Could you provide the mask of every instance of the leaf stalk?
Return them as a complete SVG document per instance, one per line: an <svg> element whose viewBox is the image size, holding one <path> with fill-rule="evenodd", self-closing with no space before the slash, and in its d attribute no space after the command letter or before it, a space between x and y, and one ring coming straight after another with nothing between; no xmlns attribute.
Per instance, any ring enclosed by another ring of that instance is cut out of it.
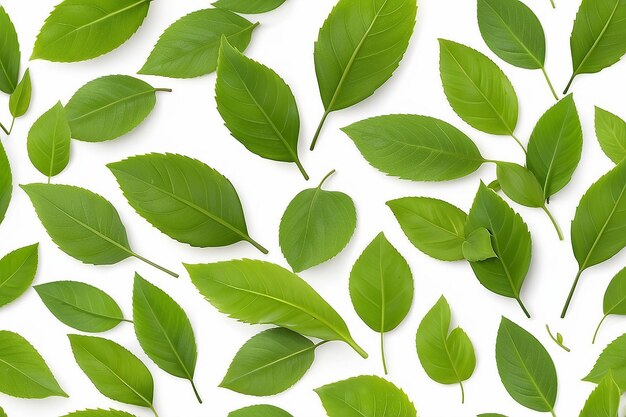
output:
<svg viewBox="0 0 626 417"><path fill-rule="evenodd" d="M193 379L188 380L190 381L191 385L198 402L201 404L203 403L203 402L195 384L193 380Z"/></svg>
<svg viewBox="0 0 626 417"><path fill-rule="evenodd" d="M567 352L571 352L571 350L555 337L554 336L551 331L548 324L546 324L546 329L551 339L560 347Z"/></svg>
<svg viewBox="0 0 626 417"><path fill-rule="evenodd" d="M527 155L527 151L526 148L519 139L514 133L515 132L511 132L510 135L517 143L523 151L525 155Z"/></svg>
<svg viewBox="0 0 626 417"><path fill-rule="evenodd" d="M566 301L561 314L561 318L565 318L568 309L579 281L583 270L582 268L578 270L569 294Z"/></svg>
<svg viewBox="0 0 626 417"><path fill-rule="evenodd" d="M464 388L463 383L462 381L459 382L461 393L461 403L464 404L465 402L465 392Z"/></svg>
<svg viewBox="0 0 626 417"><path fill-rule="evenodd" d="M330 113L330 111L326 110L323 115L319 123L314 136L312 142L310 146L310 151L313 151L319 138L322 128L327 118Z"/></svg>
<svg viewBox="0 0 626 417"><path fill-rule="evenodd" d="M10 134L10 131L6 129L6 128L0 121L0 128L4 131L7 136L11 135Z"/></svg>
<svg viewBox="0 0 626 417"><path fill-rule="evenodd" d="M178 274L159 265L136 253L131 251L132 256L162 271L175 278L178 278L179 276Z"/></svg>
<svg viewBox="0 0 626 417"><path fill-rule="evenodd" d="M553 225L556 231L560 241L564 241L564 237L562 231L555 218L545 204L542 207L543 211L546 213Z"/></svg>
<svg viewBox="0 0 626 417"><path fill-rule="evenodd" d="M332 175L336 173L336 171L337 170L333 169L324 177L323 178L319 184L317 188L320 189L328 178L332 176Z"/></svg>
<svg viewBox="0 0 626 417"><path fill-rule="evenodd" d="M515 298L527 318L531 318L531 316L524 304L519 296L518 296Z"/></svg>
<svg viewBox="0 0 626 417"><path fill-rule="evenodd" d="M573 82L575 77L578 74L574 73L573 73L566 87L563 92L563 94L567 94Z"/></svg>
<svg viewBox="0 0 626 417"><path fill-rule="evenodd" d="M383 368L385 375L388 375L388 369L386 361L385 347L384 338L384 332L380 331L380 339L381 355Z"/></svg>
<svg viewBox="0 0 626 417"><path fill-rule="evenodd" d="M552 94L557 102L558 100L559 102L559 98L550 79L544 66L541 66L541 70L548 85ZM554 4L553 2L553 6L555 7Z"/></svg>
<svg viewBox="0 0 626 417"><path fill-rule="evenodd" d="M599 323L594 333L592 341L592 344L595 344L596 339L600 329L603 323L606 319L608 317L608 313L606 316L605 314Z"/></svg>

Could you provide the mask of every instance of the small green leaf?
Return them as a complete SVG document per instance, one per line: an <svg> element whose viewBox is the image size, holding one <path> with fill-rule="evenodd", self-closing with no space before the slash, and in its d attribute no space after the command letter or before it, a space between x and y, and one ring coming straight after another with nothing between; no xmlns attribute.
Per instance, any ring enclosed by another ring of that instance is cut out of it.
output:
<svg viewBox="0 0 626 417"><path fill-rule="evenodd" d="M626 122L622 119L614 114L600 108L596 106L595 111L595 129L598 140L602 149L607 156L616 164L622 161L626 156Z"/></svg>
<svg viewBox="0 0 626 417"><path fill-rule="evenodd" d="M621 393L619 388L613 378L610 371L602 380L590 395L587 400L579 416L580 417L618 417Z"/></svg>
<svg viewBox="0 0 626 417"><path fill-rule="evenodd" d="M214 7L226 9L239 13L246 14L251 14L266 13L279 7L287 0L219 0L213 3Z"/></svg>
<svg viewBox="0 0 626 417"><path fill-rule="evenodd" d="M266 396L278 394L288 389L301 379L314 362L316 345L308 339L293 331L282 328L274 328L262 332L254 336L243 345L234 358L220 386L242 394L260 396Z"/></svg>
<svg viewBox="0 0 626 417"><path fill-rule="evenodd" d="M247 407L241 409L230 412L227 417L293 417L291 414L277 407L270 405L255 405Z"/></svg>
<svg viewBox="0 0 626 417"><path fill-rule="evenodd" d="M480 414L476 417L507 417L502 414L496 413L487 413L483 414Z"/></svg>
<svg viewBox="0 0 626 417"><path fill-rule="evenodd" d="M92 409L88 409L90 410L85 410L73 412L68 414L62 417L135 417L134 415L121 411L114 410Z"/></svg>
<svg viewBox="0 0 626 417"><path fill-rule="evenodd" d="M10 164L6 152L1 142L0 144L0 224L4 219L11 199L13 186L12 181L12 176Z"/></svg>
<svg viewBox="0 0 626 417"><path fill-rule="evenodd" d="M57 175L64 170L69 162L70 154L70 149L71 133L64 108L60 101L36 120L28 132L27 145L29 158L37 170L49 178Z"/></svg>
<svg viewBox="0 0 626 417"><path fill-rule="evenodd" d="M11 115L15 118L23 116L27 111L30 106L32 91L32 84L29 69L27 69L17 86L11 95L9 101L9 108Z"/></svg>
<svg viewBox="0 0 626 417"><path fill-rule="evenodd" d="M115 327L124 320L123 314L116 301L103 291L85 283L73 281L57 281L36 286L35 289L43 302L53 315L60 321L68 326L80 331L96 333L107 331Z"/></svg>
<svg viewBox="0 0 626 417"><path fill-rule="evenodd" d="M605 292L603 302L603 310L604 316L598 325L594 335L592 343L595 343L600 327L609 315L626 315L626 268L624 268L615 275L609 284Z"/></svg>
<svg viewBox="0 0 626 417"><path fill-rule="evenodd" d="M611 374L615 382L619 387L621 393L626 391L626 334L624 334L612 342L603 350L589 374L582 380L598 384L600 384L607 375Z"/></svg>
<svg viewBox="0 0 626 417"><path fill-rule="evenodd" d="M517 164L511 163L499 162L497 165L497 177L503 192L516 203L529 207L543 207L544 203L544 192L539 182L533 173L528 169Z"/></svg>
<svg viewBox="0 0 626 417"><path fill-rule="evenodd" d="M0 5L0 91L10 94L14 92L18 84L20 62L21 56L17 34L14 26L9 16L3 7Z"/></svg>
<svg viewBox="0 0 626 417"><path fill-rule="evenodd" d="M38 244L28 246L18 249L4 256L0 261L0 307L8 304L15 300L25 292L31 285L36 275L38 263Z"/></svg>
<svg viewBox="0 0 626 417"><path fill-rule="evenodd" d="M496 257L498 256L494 251L491 239L491 234L486 228L478 228L471 233L462 244L463 257L470 262L475 262L482 261Z"/></svg>

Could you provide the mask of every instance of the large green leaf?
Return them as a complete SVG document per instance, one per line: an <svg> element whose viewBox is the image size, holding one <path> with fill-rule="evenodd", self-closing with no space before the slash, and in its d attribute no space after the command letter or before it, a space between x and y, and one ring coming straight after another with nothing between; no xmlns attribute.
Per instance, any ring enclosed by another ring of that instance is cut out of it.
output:
<svg viewBox="0 0 626 417"><path fill-rule="evenodd" d="M136 274L134 282L133 299L133 319L136 336L145 353L163 370L172 375L189 380L199 402L202 402L193 380L194 376L197 358L197 350L194 332L188 317L182 308L168 295L163 291Z"/></svg>
<svg viewBox="0 0 626 417"><path fill-rule="evenodd" d="M595 343L600 327L609 315L626 315L626 268L624 268L613 277L605 292L603 300L603 317L598 325L594 335L592 343Z"/></svg>
<svg viewBox="0 0 626 417"><path fill-rule="evenodd" d="M135 356L119 344L103 338L77 335L69 335L72 351L79 366L98 390L107 397L120 402L149 408L153 411L153 395L154 387L152 375L146 366Z"/></svg>
<svg viewBox="0 0 626 417"><path fill-rule="evenodd" d="M92 142L100 142L114 139L129 132L138 126L152 111L156 103L156 91L171 91L167 89L158 89L139 79L123 75L111 75L95 79L80 87L65 106L66 113L73 137L78 140Z"/></svg>
<svg viewBox="0 0 626 417"><path fill-rule="evenodd" d="M448 261L463 260L462 246L465 239L465 226L467 214L455 206L441 200L424 197L406 197L386 202L387 206L392 210L402 229L413 245L426 254L437 259Z"/></svg>
<svg viewBox="0 0 626 417"><path fill-rule="evenodd" d="M69 162L70 150L71 133L63 105L59 102L47 111L38 119L34 123L29 131L27 141L28 156L35 168L49 179L63 171Z"/></svg>
<svg viewBox="0 0 626 417"><path fill-rule="evenodd" d="M582 380L599 384L607 375L611 374L615 382L619 387L621 394L626 390L626 334L623 334L608 345L602 352L598 358L590 373Z"/></svg>
<svg viewBox="0 0 626 417"><path fill-rule="evenodd" d="M116 301L103 291L85 283L73 281L58 281L39 285L34 288L43 302L53 315L64 324L80 331L96 333L107 331L115 327L125 320L122 312Z"/></svg>
<svg viewBox="0 0 626 417"><path fill-rule="evenodd" d="M530 317L521 299L520 293L530 265L532 253L530 233L527 226L519 215L500 197L491 189L481 183L467 220L464 232L468 235L477 229L486 228L492 236L492 244L496 257L476 262L469 262L480 283L494 293L517 300L525 314Z"/></svg>
<svg viewBox="0 0 626 417"><path fill-rule="evenodd" d="M345 322L333 308L311 287L303 280L296 275L278 265L261 261L244 259L207 264L185 265L194 284L205 298L221 312L241 321L253 324L272 324L292 330L301 334L326 340L337 340L346 342L363 357L368 356L354 341Z"/></svg>
<svg viewBox="0 0 626 417"><path fill-rule="evenodd" d="M293 331L282 328L274 328L262 332L254 336L243 345L234 358L220 386L242 394L260 396L275 395L288 389L301 379L314 362L316 345L308 339Z"/></svg>
<svg viewBox="0 0 626 417"><path fill-rule="evenodd" d="M104 2L100 0L65 0L57 5L46 20L37 37L31 59L42 59L58 62L74 62L94 58L114 50L129 39L138 29L147 15L151 0L108 0Z"/></svg>
<svg viewBox="0 0 626 417"><path fill-rule="evenodd" d="M21 56L17 34L14 26L9 16L3 7L0 5L0 91L10 94L16 89L19 77L20 59Z"/></svg>
<svg viewBox="0 0 626 417"><path fill-rule="evenodd" d="M406 50L414 28L417 9L416 0L339 0L320 30L314 49L315 68L321 96L325 111L310 148L314 148L324 122L330 112L349 107L369 97L392 76Z"/></svg>
<svg viewBox="0 0 626 417"><path fill-rule="evenodd" d="M149 154L135 156L119 162L109 164L108 167L115 176L130 205L143 217L161 231L174 239L194 246L203 247L225 246L241 241L247 241L263 252L268 252L249 236L240 200L235 189L228 179L202 162L188 157L174 154Z"/></svg>
<svg viewBox="0 0 626 417"><path fill-rule="evenodd" d="M20 185L29 196L39 218L49 235L62 251L84 263L99 265L105 265L114 264L132 256L137 258L175 277L179 276L151 262L132 251L129 245L125 228L121 221L118 213L111 203L99 195L83 188L65 185L39 184Z"/></svg>
<svg viewBox="0 0 626 417"><path fill-rule="evenodd" d="M616 164L622 161L626 156L626 122L616 115L600 108L596 106L595 113L595 129L598 140L602 149L607 156Z"/></svg>
<svg viewBox="0 0 626 417"><path fill-rule="evenodd" d="M300 272L322 263L338 255L348 244L355 230L357 218L354 203L347 194L335 191L327 191L322 189L323 183L334 171L324 178L317 188L307 189L297 194L287 207L280 222L279 233L279 243L284 256L294 272Z"/></svg>
<svg viewBox="0 0 626 417"><path fill-rule="evenodd" d="M12 176L11 169L8 158L2 143L0 143L0 224L4 219L11 199L12 191Z"/></svg>
<svg viewBox="0 0 626 417"><path fill-rule="evenodd" d="M11 115L15 118L23 116L27 111L30 106L32 93L32 85L29 68L27 69L14 91L11 95L9 101L9 108Z"/></svg>
<svg viewBox="0 0 626 417"><path fill-rule="evenodd" d="M35 398L39 399L54 396L68 397L61 388L44 360L34 347L25 339L16 333L5 331L0 331L0 392L19 398Z"/></svg>
<svg viewBox="0 0 626 417"><path fill-rule="evenodd" d="M419 181L439 181L450 180L466 176L477 170L485 161L475 144L462 132L444 121L430 117L414 115L397 114L370 118L355 123L342 129L353 141L365 159L373 166L384 173L404 179Z"/></svg>
<svg viewBox="0 0 626 417"><path fill-rule="evenodd" d="M227 417L293 417L292 415L284 410L272 405L255 405L236 410L229 413Z"/></svg>
<svg viewBox="0 0 626 417"><path fill-rule="evenodd" d="M514 400L525 407L537 411L554 413L554 409L558 388L557 376L554 364L548 352L534 336L513 322L503 317L498 332L496 344L496 360L500 378L505 388Z"/></svg>
<svg viewBox="0 0 626 417"><path fill-rule="evenodd" d="M4 256L0 261L0 307L1 307L15 300L25 292L31 285L36 275L38 263L38 244L28 246L18 249Z"/></svg>
<svg viewBox="0 0 626 417"><path fill-rule="evenodd" d="M430 378L442 384L460 384L463 403L465 399L465 393L462 383L471 377L476 367L476 357L472 343L467 334L459 327L450 331L451 313L447 300L442 296L434 306L426 315L420 324L416 336L416 349L421 364Z"/></svg>
<svg viewBox="0 0 626 417"><path fill-rule="evenodd" d="M237 49L229 44L226 38L222 38L217 68L216 95L217 108L231 134L248 149L261 157L273 160L295 163L306 180L309 178L300 161L298 154L298 143L300 128L300 120L296 102L291 90L282 78L271 69L246 57Z"/></svg>
<svg viewBox="0 0 626 417"><path fill-rule="evenodd" d="M250 42L253 31L257 25L227 10L210 8L193 12L179 19L166 29L158 40L146 62L139 72L140 74L157 75L175 78L188 78L197 77L215 71L217 64L218 54L222 35L226 36L230 44L242 51L246 49ZM244 1L250 4L249 0Z"/></svg>
<svg viewBox="0 0 626 417"><path fill-rule="evenodd" d="M413 301L414 287L413 277L408 263L386 238L381 232L365 249L355 263L350 274L349 287L350 295L354 308L361 319L373 330L380 333L381 339L381 352L384 369L387 373L387 368L384 349L384 333L391 331L397 327L406 317L411 307Z"/></svg>
<svg viewBox="0 0 626 417"><path fill-rule="evenodd" d="M590 395L587 400L579 416L580 417L618 417L621 393L619 388L613 378L611 373L608 373Z"/></svg>
<svg viewBox="0 0 626 417"><path fill-rule="evenodd" d="M328 416L335 417L417 417L417 413L413 404L405 393L393 384L379 377L364 375L326 385L315 390L320 398Z"/></svg>
<svg viewBox="0 0 626 417"><path fill-rule="evenodd" d="M91 409L86 410L76 411L65 415L62 417L136 417L129 413L121 411L115 410Z"/></svg>
<svg viewBox="0 0 626 417"><path fill-rule="evenodd" d="M570 40L573 68L573 74L565 90L566 93L577 75L587 73L595 73L616 63L626 52L626 26L624 22L626 18L626 0L583 0L580 7L575 20Z"/></svg>
<svg viewBox="0 0 626 417"><path fill-rule="evenodd" d="M510 81L497 65L483 54L467 46L448 40L440 39L440 72L445 94L453 110L467 123L477 129L489 133L499 135L512 135L516 128L518 117L518 102L516 93Z"/></svg>

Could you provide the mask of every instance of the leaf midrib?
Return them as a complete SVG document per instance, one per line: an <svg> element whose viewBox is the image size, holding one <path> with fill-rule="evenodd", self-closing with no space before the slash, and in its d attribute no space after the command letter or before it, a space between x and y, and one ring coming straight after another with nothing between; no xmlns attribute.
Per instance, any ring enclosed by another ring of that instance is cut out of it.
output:
<svg viewBox="0 0 626 417"><path fill-rule="evenodd" d="M31 254L23 260L23 261L8 277L4 280L0 281L0 289L1 289L9 282L14 278L17 273L21 271L21 270L28 261L32 258L32 254Z"/></svg>
<svg viewBox="0 0 626 417"><path fill-rule="evenodd" d="M102 112L109 108L117 105L126 101L130 101L136 98L156 92L156 89L151 87L149 90L142 91L128 96L125 96L121 98L108 103L105 105L94 109L77 117L68 120L68 122L75 122L93 115L97 113Z"/></svg>
<svg viewBox="0 0 626 417"><path fill-rule="evenodd" d="M20 369L0 357L0 362L22 375L29 380L33 381L36 384L41 387L50 392L58 395L60 393L55 389L57 388L49 388L51 387L45 385L24 372Z"/></svg>
<svg viewBox="0 0 626 417"><path fill-rule="evenodd" d="M106 315L94 312L95 311L88 310L70 302L51 294L45 293L46 297L54 300L63 305L67 306L76 310L82 313L96 317L106 319L120 321L120 322L125 319L122 317L115 317Z"/></svg>

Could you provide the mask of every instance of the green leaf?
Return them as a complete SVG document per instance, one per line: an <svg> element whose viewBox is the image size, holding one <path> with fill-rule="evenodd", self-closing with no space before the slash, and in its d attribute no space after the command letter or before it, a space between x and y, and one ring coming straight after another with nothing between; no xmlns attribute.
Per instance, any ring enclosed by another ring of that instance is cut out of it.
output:
<svg viewBox="0 0 626 417"><path fill-rule="evenodd" d="M303 377L314 362L316 345L308 339L293 331L282 328L274 328L259 333L246 342L237 353L220 385L220 386L242 394L260 396L266 396L278 394L290 388Z"/></svg>
<svg viewBox="0 0 626 417"><path fill-rule="evenodd" d="M27 143L28 155L35 168L49 179L57 175L64 170L69 162L70 154L70 149L71 133L64 108L60 101L36 120L28 133Z"/></svg>
<svg viewBox="0 0 626 417"><path fill-rule="evenodd" d="M339 0L320 30L314 49L315 68L321 96L325 111L310 148L314 148L324 123L330 112L349 107L369 97L390 78L400 62L408 46L415 24L417 5L415 0Z"/></svg>
<svg viewBox="0 0 626 417"><path fill-rule="evenodd" d="M614 276L608 286L605 292L603 302L603 310L604 316L598 325L594 335L592 343L595 343L595 341L601 326L605 320L610 315L626 315L626 268L624 268Z"/></svg>
<svg viewBox="0 0 626 417"><path fill-rule="evenodd" d="M496 413L487 413L483 414L480 414L476 417L507 417L502 414Z"/></svg>
<svg viewBox="0 0 626 417"><path fill-rule="evenodd" d="M109 0L105 2L98 0L65 0L57 5L46 20L37 37L31 59L42 59L58 62L75 62L91 59L107 53L117 48L129 39L140 27L148 12L151 0Z"/></svg>
<svg viewBox="0 0 626 417"><path fill-rule="evenodd" d="M414 246L429 256L446 261L463 260L462 245L465 240L465 225L467 214L455 206L438 199L423 197L406 197L386 202L387 206L391 209L405 234Z"/></svg>
<svg viewBox="0 0 626 417"><path fill-rule="evenodd" d="M497 257L497 255L494 251L491 240L491 233L485 228L478 228L471 233L462 244L463 257L470 262L477 262Z"/></svg>
<svg viewBox="0 0 626 417"><path fill-rule="evenodd" d="M15 300L25 292L31 285L36 275L38 263L38 244L28 246L18 249L4 256L0 261L0 307L8 304Z"/></svg>
<svg viewBox="0 0 626 417"><path fill-rule="evenodd" d="M326 385L314 390L320 398L328 416L333 417L417 417L417 413L413 404L405 393L390 382L378 377L364 375Z"/></svg>
<svg viewBox="0 0 626 417"><path fill-rule="evenodd" d="M540 183L533 173L528 169L517 164L511 163L499 162L497 165L497 177L503 192L510 198L517 203L529 207L543 207L544 203L544 192Z"/></svg>
<svg viewBox="0 0 626 417"><path fill-rule="evenodd" d="M602 149L607 156L616 164L622 161L626 156L626 122L619 117L596 106L595 111L595 129L598 140Z"/></svg>
<svg viewBox="0 0 626 417"><path fill-rule="evenodd" d="M416 340L417 353L422 366L430 378L441 384L460 384L463 403L465 399L464 387L462 383L471 377L476 367L476 358L472 342L464 331L459 326L450 332L451 311L447 300L442 296L421 322L417 331Z"/></svg>
<svg viewBox="0 0 626 417"><path fill-rule="evenodd" d="M11 95L9 101L9 110L14 119L23 116L27 111L30 105L32 92L32 84L29 69L27 69L14 91Z"/></svg>
<svg viewBox="0 0 626 417"><path fill-rule="evenodd" d="M59 281L39 285L34 287L42 301L53 315L60 321L68 326L80 331L96 333L107 331L115 327L125 320L122 312L116 301L103 291L85 283L73 281Z"/></svg>
<svg viewBox="0 0 626 417"><path fill-rule="evenodd" d="M623 23L626 18L626 0L583 0L576 16L570 40L573 68L573 74L565 90L566 93L577 75L587 73L595 73L616 63L626 52L626 27Z"/></svg>
<svg viewBox="0 0 626 417"><path fill-rule="evenodd" d="M125 412L121 411L114 410L92 409L88 409L90 410L85 410L73 412L68 414L62 417L135 417L135 416Z"/></svg>
<svg viewBox="0 0 626 417"><path fill-rule="evenodd" d="M254 405L233 411L228 414L228 417L293 417L291 414L277 407L270 405Z"/></svg>
<svg viewBox="0 0 626 417"><path fill-rule="evenodd" d="M583 140L581 124L572 94L568 95L552 107L540 118L533 131L529 140L526 161L528 169L533 172L544 191L544 200L547 200L569 183L576 168L581 158Z"/></svg>
<svg viewBox="0 0 626 417"><path fill-rule="evenodd" d="M598 358L591 372L582 380L594 383L600 384L607 375L611 374L615 382L619 387L620 393L626 391L626 334L623 334L608 345L602 352Z"/></svg>
<svg viewBox="0 0 626 417"><path fill-rule="evenodd" d="M268 252L249 236L239 196L229 180L213 169L198 160L175 154L146 154L107 165L117 180L126 198L135 211L163 233L178 241L199 247L209 247L224 246L246 240L264 253Z"/></svg>
<svg viewBox="0 0 626 417"><path fill-rule="evenodd" d="M499 135L512 135L516 128L518 117L518 99L511 82L496 64L480 52L461 44L440 38L440 72L445 94L453 110L466 122L473 127L487 133Z"/></svg>
<svg viewBox="0 0 626 417"><path fill-rule="evenodd" d="M21 53L20 52L18 38L15 28L9 16L3 7L0 5L0 91L10 94L14 92L18 83Z"/></svg>
<svg viewBox="0 0 626 417"><path fill-rule="evenodd" d="M300 122L297 105L291 90L282 78L271 69L246 57L237 49L229 44L226 39L222 38L217 68L216 93L217 108L232 136L240 142L250 151L264 158L272 160L295 163L306 180L309 178L300 161L298 154L298 145Z"/></svg>
<svg viewBox="0 0 626 417"><path fill-rule="evenodd" d="M3 409L2 408L1 406L0 409L0 417L7 417L7 415Z"/></svg>
<svg viewBox="0 0 626 417"><path fill-rule="evenodd" d="M602 380L590 395L580 413L579 417L618 417L621 393L610 372Z"/></svg>
<svg viewBox="0 0 626 417"><path fill-rule="evenodd" d="M135 356L119 344L103 338L76 335L69 335L72 351L79 366L99 391L108 398L124 403L153 409L153 395L154 387L152 375L146 366Z"/></svg>
<svg viewBox="0 0 626 417"><path fill-rule="evenodd" d="M11 198L13 185L12 184L12 177L11 170L8 158L2 143L0 143L0 224L4 220Z"/></svg>
<svg viewBox="0 0 626 417"><path fill-rule="evenodd" d="M465 233L469 236L474 230L486 228L492 236L491 240L496 257L476 262L469 262L474 273L483 286L494 293L517 300L526 315L530 316L521 300L520 293L530 265L532 253L530 233L527 226L519 215L513 211L510 206L492 190L481 183L472 207L468 215Z"/></svg>
<svg viewBox="0 0 626 417"><path fill-rule="evenodd" d="M218 0L212 4L214 7L226 9L239 13L248 14L255 14L268 12L281 6L286 0Z"/></svg>
<svg viewBox="0 0 626 417"><path fill-rule="evenodd" d="M263 261L244 259L207 264L185 265L193 283L207 300L221 312L243 322L254 324L273 324L308 336L326 340L345 341L363 357L368 356L354 341L345 322L333 308L311 287L303 280L289 271L277 265Z"/></svg>
<svg viewBox="0 0 626 417"><path fill-rule="evenodd" d="M384 333L391 331L397 327L406 317L412 305L414 290L413 277L408 263L402 256L391 244L381 232L365 249L355 263L350 273L349 288L352 303L359 317L373 330L380 333L381 339L381 353L385 374L387 369L384 348Z"/></svg>
<svg viewBox="0 0 626 417"><path fill-rule="evenodd" d="M111 75L98 78L89 82L78 89L68 102L65 108L73 138L81 141L98 142L115 139L135 129L152 111L156 103L156 91L172 91L167 89L157 89L142 80L124 75Z"/></svg>
<svg viewBox="0 0 626 417"><path fill-rule="evenodd" d="M62 390L43 358L31 344L19 334L7 331L0 331L0 392L17 398L39 399L54 396L68 397L66 393Z"/></svg>
<svg viewBox="0 0 626 417"><path fill-rule="evenodd" d="M29 196L39 218L49 235L62 251L84 263L98 265L107 265L114 264L132 256L145 262L175 277L178 275L161 267L142 257L131 250L124 227L118 213L111 203L99 195L83 188L65 185L39 184L29 184L20 186Z"/></svg>
<svg viewBox="0 0 626 417"><path fill-rule="evenodd" d="M476 171L485 161L474 143L462 132L444 121L430 117L414 115L398 114L370 118L355 123L342 129L353 141L363 156L372 166L386 174L404 179L419 181L443 181L464 177Z"/></svg>
<svg viewBox="0 0 626 417"><path fill-rule="evenodd" d="M557 375L554 364L548 352L534 336L513 322L503 317L498 332L496 344L496 360L500 378L505 388L514 400L525 407L536 411L553 413L558 389Z"/></svg>
<svg viewBox="0 0 626 417"><path fill-rule="evenodd" d="M150 283L137 274L135 274L133 294L133 316L135 333L140 344L147 356L166 372L177 377L189 380L199 402L203 403L193 381L197 358L197 350L194 332L188 317L182 308L168 295L163 291Z"/></svg>
<svg viewBox="0 0 626 417"><path fill-rule="evenodd" d="M356 211L353 200L345 193L334 191L326 191L322 189L325 180L335 172L331 171L321 182L317 188L307 189L297 194L287 207L280 222L279 235L279 241L282 252L294 272L300 272L322 263L336 256L347 246L356 228Z"/></svg>
<svg viewBox="0 0 626 417"><path fill-rule="evenodd" d="M565 316L581 275L584 270L609 259L622 250L626 245L626 162L622 162L591 186L581 199L572 222L571 236L573 251L579 265L579 269L562 312L562 317Z"/></svg>
<svg viewBox="0 0 626 417"><path fill-rule="evenodd" d="M226 36L231 45L242 51L246 49L250 42L253 30L258 26L230 11L210 8L193 12L179 19L166 29L158 40L146 62L139 72L140 74L157 75L175 78L193 78L213 72L216 68L221 39L222 35ZM250 0L244 1L250 4Z"/></svg>

